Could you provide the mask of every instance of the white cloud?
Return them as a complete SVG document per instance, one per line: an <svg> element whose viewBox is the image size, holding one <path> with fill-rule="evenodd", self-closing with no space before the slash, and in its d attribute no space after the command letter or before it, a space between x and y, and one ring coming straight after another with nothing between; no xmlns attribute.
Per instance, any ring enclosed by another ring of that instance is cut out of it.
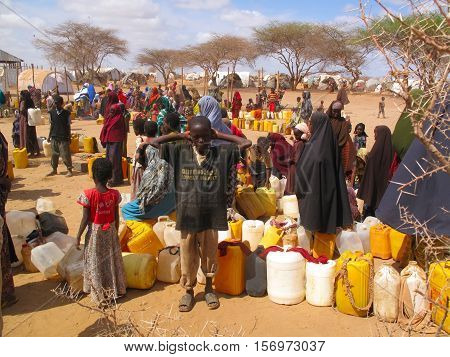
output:
<svg viewBox="0 0 450 357"><path fill-rule="evenodd" d="M199 10L204 10L219 9L229 4L231 0L176 0L175 5L180 8L192 9Z"/></svg>
<svg viewBox="0 0 450 357"><path fill-rule="evenodd" d="M362 21L359 17L355 16L345 15L339 15L341 16L336 16L333 21L329 23L334 24L342 25L343 28L348 30L359 26L362 25Z"/></svg>
<svg viewBox="0 0 450 357"><path fill-rule="evenodd" d="M200 43L205 42L209 40L210 40L213 35L213 33L209 32L198 32L195 37L196 38L196 42Z"/></svg>
<svg viewBox="0 0 450 357"><path fill-rule="evenodd" d="M230 22L235 26L240 27L249 27L260 26L265 24L270 20L260 12L253 10L240 10L236 9L234 10L228 11L220 15L220 19Z"/></svg>

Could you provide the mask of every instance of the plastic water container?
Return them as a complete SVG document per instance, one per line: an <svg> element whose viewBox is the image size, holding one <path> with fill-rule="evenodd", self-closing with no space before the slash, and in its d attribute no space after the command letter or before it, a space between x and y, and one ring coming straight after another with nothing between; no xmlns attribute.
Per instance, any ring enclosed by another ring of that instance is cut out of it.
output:
<svg viewBox="0 0 450 357"><path fill-rule="evenodd" d="M223 241L231 239L231 234L230 230L226 230L228 231L218 231L218 243L222 242Z"/></svg>
<svg viewBox="0 0 450 357"><path fill-rule="evenodd" d="M299 215L299 210L298 201L296 195L288 195L290 196L285 196L282 198L283 208L283 214L291 217L296 219Z"/></svg>
<svg viewBox="0 0 450 357"><path fill-rule="evenodd" d="M31 261L41 273L43 273L46 278L51 278L57 274L57 264L62 260L64 256L64 252L61 251L55 243L51 242L38 246L32 249L31 254Z"/></svg>
<svg viewBox="0 0 450 357"><path fill-rule="evenodd" d="M74 154L79 152L79 135L77 134L72 134L71 137L70 147L70 151L73 155Z"/></svg>
<svg viewBox="0 0 450 357"><path fill-rule="evenodd" d="M409 292L411 298L412 306L406 306L407 309L413 310L413 315L418 315L423 313L429 308L429 304L427 298L427 290L426 275L422 268L418 266L417 262L412 261L400 272L401 281L405 280L406 287Z"/></svg>
<svg viewBox="0 0 450 357"><path fill-rule="evenodd" d="M317 232L315 234L314 232L313 255L316 259L320 256L324 256L328 258L328 259L332 259L334 254L336 234L329 234Z"/></svg>
<svg viewBox="0 0 450 357"><path fill-rule="evenodd" d="M381 224L381 221L375 217L369 216L362 222L370 228L373 226L378 225L376 224Z"/></svg>
<svg viewBox="0 0 450 357"><path fill-rule="evenodd" d="M31 212L23 211L13 211L6 212L6 222L12 236L17 236L26 237L32 232L37 229L36 217L35 213Z"/></svg>
<svg viewBox="0 0 450 357"><path fill-rule="evenodd" d="M85 153L89 153L93 154L95 153L94 144L94 138L92 137L86 137L84 138L83 139L83 145L84 151Z"/></svg>
<svg viewBox="0 0 450 357"><path fill-rule="evenodd" d="M370 252L370 227L363 223L356 223L356 231L361 242L364 250L364 254Z"/></svg>
<svg viewBox="0 0 450 357"><path fill-rule="evenodd" d="M15 176L14 175L14 169L12 161L8 160L7 165L7 173L8 177L11 181L14 180Z"/></svg>
<svg viewBox="0 0 450 357"><path fill-rule="evenodd" d="M127 287L137 289L150 289L154 284L156 280L157 268L157 264L156 260L154 256L149 254L133 253L122 253L122 255L127 282Z"/></svg>
<svg viewBox="0 0 450 357"><path fill-rule="evenodd" d="M348 231L342 230L337 234L336 239L336 245L340 254L341 254L346 251L350 251L353 252L357 251L364 252L364 249L361 241L359 238L357 233L352 231Z"/></svg>
<svg viewBox="0 0 450 357"><path fill-rule="evenodd" d="M311 252L312 246L312 237L311 233L306 231L303 226L299 226L297 230L297 236L298 246L305 249L309 252Z"/></svg>
<svg viewBox="0 0 450 357"><path fill-rule="evenodd" d="M54 242L63 253L67 253L70 249L72 247L76 244L76 239L60 232L56 232L54 233L53 233L49 236L45 238L45 242Z"/></svg>
<svg viewBox="0 0 450 357"><path fill-rule="evenodd" d="M264 222L257 220L248 220L244 221L242 229L242 241L248 243L250 247L250 250L255 251L260 243L264 233Z"/></svg>
<svg viewBox="0 0 450 357"><path fill-rule="evenodd" d="M23 244L21 251L21 254L23 258L23 264L25 268L26 271L30 273L36 273L40 271L34 266L34 265L31 260L31 254L32 248L27 244Z"/></svg>
<svg viewBox="0 0 450 357"><path fill-rule="evenodd" d="M218 270L215 276L215 291L236 296L241 294L245 289L245 256L240 247L238 246L227 246L226 256L218 256Z"/></svg>
<svg viewBox="0 0 450 357"><path fill-rule="evenodd" d="M257 219L265 214L265 209L263 205L257 196L253 189L253 186L246 187L238 187L236 195L236 201L241 213L242 213L249 219Z"/></svg>
<svg viewBox="0 0 450 357"><path fill-rule="evenodd" d="M164 239L165 245L166 247L175 246L179 246L181 241L181 232L177 230L176 229L176 224L175 222L171 222L166 225L166 227L164 231Z"/></svg>
<svg viewBox="0 0 450 357"><path fill-rule="evenodd" d="M391 229L389 233L390 244L391 248L392 258L397 261L403 261L409 258L411 251L411 237L398 231Z"/></svg>
<svg viewBox="0 0 450 357"><path fill-rule="evenodd" d="M34 126L41 125L45 124L45 121L41 114L41 110L38 108L29 108L28 111L28 125L30 126Z"/></svg>
<svg viewBox="0 0 450 357"><path fill-rule="evenodd" d="M283 192L281 192L281 186L280 181L276 176L272 175L271 175L269 179L270 187L275 191L277 199L279 199L283 197Z"/></svg>
<svg viewBox="0 0 450 357"><path fill-rule="evenodd" d="M164 247L165 247L164 238L164 231L168 223L170 223L174 221L170 220L169 216L161 216L157 218L159 219L158 220L153 227L153 230Z"/></svg>
<svg viewBox="0 0 450 357"><path fill-rule="evenodd" d="M336 261L330 260L325 264L318 264L311 262L306 262L306 299L309 304L316 306L331 306L333 302L334 286L336 267Z"/></svg>
<svg viewBox="0 0 450 357"><path fill-rule="evenodd" d="M374 280L374 299L373 303L374 313L380 321L389 322L396 322L398 315L398 305L400 290L400 274L391 266L385 262L375 275Z"/></svg>
<svg viewBox="0 0 450 357"><path fill-rule="evenodd" d="M267 249L268 247L275 246L281 246L282 244L281 239L283 235L283 230L279 229L274 226L270 226L264 235L259 244L263 246Z"/></svg>
<svg viewBox="0 0 450 357"><path fill-rule="evenodd" d="M431 263L429 271L429 297L435 302L439 303L443 306L446 306L448 300L450 295L450 287L449 283L450 275L450 261L440 261L440 262ZM445 315L445 310L433 304L432 309L432 319L435 324L440 326ZM450 316L447 316L443 324L443 330L450 334Z"/></svg>
<svg viewBox="0 0 450 357"><path fill-rule="evenodd" d="M181 274L180 251L179 247L169 247L161 250L158 257L157 274L157 280L167 283L176 283L180 280Z"/></svg>
<svg viewBox="0 0 450 357"><path fill-rule="evenodd" d="M248 295L254 297L260 297L265 295L267 290L267 270L266 261L258 255L264 251L263 246L259 246L253 253L246 257L245 270L245 275L246 283L245 288Z"/></svg>
<svg viewBox="0 0 450 357"><path fill-rule="evenodd" d="M131 221L127 221L127 225L131 232L128 238L127 246L129 251L133 253L145 253L150 254L155 258L158 254L158 253L163 247L161 243L156 235L153 231L151 225L145 222Z"/></svg>
<svg viewBox="0 0 450 357"><path fill-rule="evenodd" d="M68 284L71 288L72 290L77 291L81 291L83 290L84 278L84 262L82 261L78 261L67 266L65 270L66 274L65 278Z"/></svg>
<svg viewBox="0 0 450 357"><path fill-rule="evenodd" d="M51 142L44 140L42 144L45 157L51 157L52 155L52 149Z"/></svg>
<svg viewBox="0 0 450 357"><path fill-rule="evenodd" d="M38 213L39 214L43 214L41 213L48 212L54 214L56 214L56 208L53 202L49 199L43 198L41 197L37 200L36 205L36 209Z"/></svg>
<svg viewBox="0 0 450 357"><path fill-rule="evenodd" d="M242 232L243 220L235 220L237 221L232 221L228 222L229 230L230 234L229 237L233 240L241 241L242 239Z"/></svg>
<svg viewBox="0 0 450 357"><path fill-rule="evenodd" d="M276 201L276 194L275 190L271 189L268 189L264 187L261 187L256 189L256 194L260 201L264 207L265 211L265 216L271 216L276 215L277 210Z"/></svg>
<svg viewBox="0 0 450 357"><path fill-rule="evenodd" d="M13 155L14 165L16 169L24 169L28 167L28 154L26 148L22 148L24 149L14 149L13 151Z"/></svg>
<svg viewBox="0 0 450 357"><path fill-rule="evenodd" d="M60 276L64 279L66 279L66 268L70 265L76 263L83 262L84 246L80 246L79 250L74 244L67 252L62 260L58 263L57 267L57 271Z"/></svg>
<svg viewBox="0 0 450 357"><path fill-rule="evenodd" d="M390 232L391 228L387 226L381 224L377 224L370 228L370 241L371 251L374 257L377 257L383 259L390 259L392 255L391 251L390 242Z"/></svg>
<svg viewBox="0 0 450 357"><path fill-rule="evenodd" d="M267 256L267 291L270 300L278 304L289 305L297 304L303 301L306 295L305 279L306 269L306 262L302 255L296 252L270 252Z"/></svg>

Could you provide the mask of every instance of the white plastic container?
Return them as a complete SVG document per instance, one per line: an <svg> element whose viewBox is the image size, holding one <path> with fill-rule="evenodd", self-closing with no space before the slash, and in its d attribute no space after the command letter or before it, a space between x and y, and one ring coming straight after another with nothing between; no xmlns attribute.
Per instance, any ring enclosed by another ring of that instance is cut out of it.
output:
<svg viewBox="0 0 450 357"><path fill-rule="evenodd" d="M83 262L84 246L80 246L79 250L74 244L67 252L62 260L58 263L57 267L57 271L60 276L64 279L66 279L66 270L69 265L72 265L76 263Z"/></svg>
<svg viewBox="0 0 450 357"><path fill-rule="evenodd" d="M42 144L45 157L47 157L47 158L52 156L52 149L50 141L44 140Z"/></svg>
<svg viewBox="0 0 450 357"><path fill-rule="evenodd" d="M242 239L243 243L248 242L251 251L255 251L263 236L264 232L264 222L257 220L247 220L243 222L242 231Z"/></svg>
<svg viewBox="0 0 450 357"><path fill-rule="evenodd" d="M295 219L299 216L299 212L298 201L296 195L288 195L290 196L285 196L282 198L283 212L284 215L289 216Z"/></svg>
<svg viewBox="0 0 450 357"><path fill-rule="evenodd" d="M158 222L153 226L153 230L154 232L157 236L160 241L163 245L163 247L165 247L164 238L164 232L167 225L167 224L172 222L174 221L170 220L169 216L161 216L159 217L158 218Z"/></svg>
<svg viewBox="0 0 450 357"><path fill-rule="evenodd" d="M418 265L416 261L410 261L407 267L404 268L400 274L401 278L406 277L406 284L410 294L411 298L414 315L418 315L422 313L429 308L429 304L426 298L427 294L426 274Z"/></svg>
<svg viewBox="0 0 450 357"><path fill-rule="evenodd" d="M277 177L272 175L269 179L270 187L275 191L277 199L281 199L283 195L283 193L281 190L281 186L280 181Z"/></svg>
<svg viewBox="0 0 450 357"><path fill-rule="evenodd" d="M29 108L28 111L28 125L30 126L34 126L41 125L45 124L45 121L41 114L41 110L38 108Z"/></svg>
<svg viewBox="0 0 450 357"><path fill-rule="evenodd" d="M375 217L369 216L362 222L369 227L369 229L373 226L374 226L381 223L381 221Z"/></svg>
<svg viewBox="0 0 450 357"><path fill-rule="evenodd" d="M84 268L84 262L82 261L78 261L67 266L65 272L66 270L66 278L65 278L70 287L75 291L82 291L83 289L84 277L83 278Z"/></svg>
<svg viewBox="0 0 450 357"><path fill-rule="evenodd" d="M36 209L39 215L45 212L46 212L54 214L56 213L56 208L52 200L45 198L41 197L37 200L36 205Z"/></svg>
<svg viewBox="0 0 450 357"><path fill-rule="evenodd" d="M305 249L310 253L311 253L312 245L312 237L311 233L306 231L303 226L299 226L297 230L298 244L298 246Z"/></svg>
<svg viewBox="0 0 450 357"><path fill-rule="evenodd" d="M64 253L59 249L55 243L50 242L43 245L38 246L32 249L31 254L31 261L40 272L43 273L46 278L54 277L57 273L57 264L64 258Z"/></svg>
<svg viewBox="0 0 450 357"><path fill-rule="evenodd" d="M226 230L228 231L218 231L218 241L219 243L226 240L227 239L231 238L231 234L230 230Z"/></svg>
<svg viewBox="0 0 450 357"><path fill-rule="evenodd" d="M370 227L363 223L358 223L360 222L356 223L356 230L358 237L360 240L362 244L364 251L365 254L369 252L370 252Z"/></svg>
<svg viewBox="0 0 450 357"><path fill-rule="evenodd" d="M68 252L76 243L76 239L60 232L56 232L45 238L46 243L52 242L56 244L57 246L64 254Z"/></svg>
<svg viewBox="0 0 450 357"><path fill-rule="evenodd" d="M301 302L305 299L306 291L305 282L306 262L301 254L294 252L286 252L270 252L267 257L267 291L270 300L278 304L289 305L297 304Z"/></svg>
<svg viewBox="0 0 450 357"><path fill-rule="evenodd" d="M19 236L26 237L32 232L37 229L36 215L32 212L20 211L10 211L6 213L6 222L12 236Z"/></svg>
<svg viewBox="0 0 450 357"><path fill-rule="evenodd" d="M26 240L24 237L15 235L17 236L11 236L12 239L15 253L18 259L18 264L15 265L17 266L23 263L23 257L21 252L23 244L27 243L26 242Z"/></svg>
<svg viewBox="0 0 450 357"><path fill-rule="evenodd" d="M309 304L316 306L331 306L333 301L336 261L330 260L325 264L318 264L310 262L306 262L306 299Z"/></svg>
<svg viewBox="0 0 450 357"><path fill-rule="evenodd" d="M173 247L161 250L158 257L157 274L157 280L168 283L176 283L180 280L181 274L180 255L180 251L178 247Z"/></svg>
<svg viewBox="0 0 450 357"><path fill-rule="evenodd" d="M357 252L355 251L363 252L364 250L362 243L356 232L352 231L341 230L336 237L336 245L340 254L344 253L346 251Z"/></svg>
<svg viewBox="0 0 450 357"><path fill-rule="evenodd" d="M166 225L166 227L164 231L164 246L167 247L175 246L179 246L181 241L181 232L175 229L176 225L176 223L175 222L171 222Z"/></svg>
<svg viewBox="0 0 450 357"><path fill-rule="evenodd" d="M375 275L374 280L374 300L373 304L375 316L381 321L390 322L395 322L398 316L399 306L398 302L400 291L400 274L392 267L388 264L384 263Z"/></svg>
<svg viewBox="0 0 450 357"><path fill-rule="evenodd" d="M45 137L39 137L37 138L39 149L40 150L42 151L43 149L43 142L47 140L46 139Z"/></svg>

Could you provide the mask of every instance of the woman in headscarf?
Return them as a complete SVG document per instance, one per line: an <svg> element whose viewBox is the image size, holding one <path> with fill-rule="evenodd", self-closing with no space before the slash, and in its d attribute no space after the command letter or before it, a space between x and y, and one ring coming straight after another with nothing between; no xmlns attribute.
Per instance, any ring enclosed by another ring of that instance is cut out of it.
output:
<svg viewBox="0 0 450 357"><path fill-rule="evenodd" d="M20 103L19 107L20 117L20 149L25 148L31 157L38 156L40 152L39 146L37 138L36 127L28 125L28 109L34 108L34 103L29 92L27 90L23 90L20 94Z"/></svg>
<svg viewBox="0 0 450 357"><path fill-rule="evenodd" d="M234 94L232 101L232 118L230 119L239 118L239 113L242 107L242 99L240 94L237 90Z"/></svg>
<svg viewBox="0 0 450 357"><path fill-rule="evenodd" d="M157 116L157 122L159 130L160 130L164 122L164 118L165 118L167 114L174 112L175 112L175 109L171 103L168 97L164 96L162 98L161 96L157 102L159 108L159 112Z"/></svg>
<svg viewBox="0 0 450 357"><path fill-rule="evenodd" d="M186 85L182 85L182 89L185 99L185 101L192 101L193 97L192 99L191 93L190 95L188 88L187 90Z"/></svg>
<svg viewBox="0 0 450 357"><path fill-rule="evenodd" d="M381 200L387 188L390 178L389 171L394 156L390 129L386 126L377 126L374 131L375 137L375 142L373 148L367 156L367 162L364 175L359 186L357 197L364 200L365 210L364 216L374 216Z"/></svg>
<svg viewBox="0 0 450 357"><path fill-rule="evenodd" d="M308 231L335 234L337 227L346 227L351 225L353 221L348 198L346 183L341 165L337 142L330 122L324 113L316 112L312 116L310 122L311 139L306 143L302 154L297 166L297 179L296 192L300 202L299 206L301 223Z"/></svg>
<svg viewBox="0 0 450 357"><path fill-rule="evenodd" d="M306 143L309 139L311 135L307 123L300 123L295 126L293 130L294 136L294 142L290 153L286 187L285 190L285 195L295 195L296 191L297 173L297 164L301 157Z"/></svg>
<svg viewBox="0 0 450 357"><path fill-rule="evenodd" d="M206 117L210 120L212 128L217 131L225 134L232 135L231 130L223 122L222 118L222 114L220 106L216 99L210 96L205 96L200 99L198 103L200 108L200 115ZM218 145L226 142L218 140L214 140L212 145Z"/></svg>
<svg viewBox="0 0 450 357"><path fill-rule="evenodd" d="M311 100L311 95L309 91L304 91L302 95L303 99L301 105L300 116L303 121L307 121L311 117L313 110L313 108Z"/></svg>
<svg viewBox="0 0 450 357"><path fill-rule="evenodd" d="M109 98L109 102L107 106L107 113L109 113L106 118L100 135L100 139L103 146L106 147L106 157L113 163L113 175L109 186L118 186L123 184L122 157L123 149L123 143L127 134L127 128L123 114L123 104L118 103L118 97L115 92L111 92Z"/></svg>
<svg viewBox="0 0 450 357"><path fill-rule="evenodd" d="M269 133L267 138L268 138L270 145L270 152L273 166L272 169L272 175L273 175L280 179L284 176L287 177L288 173L290 158L292 147L282 134L275 133Z"/></svg>
<svg viewBox="0 0 450 357"><path fill-rule="evenodd" d="M160 95L157 87L153 87L148 103L148 107L153 108L154 104L156 104L156 103L160 97Z"/></svg>

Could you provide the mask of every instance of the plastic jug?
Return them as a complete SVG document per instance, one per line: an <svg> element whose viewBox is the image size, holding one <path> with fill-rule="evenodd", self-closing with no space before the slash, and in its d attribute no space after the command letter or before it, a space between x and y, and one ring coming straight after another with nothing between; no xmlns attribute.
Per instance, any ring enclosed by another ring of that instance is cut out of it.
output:
<svg viewBox="0 0 450 357"><path fill-rule="evenodd" d="M12 162L13 161L8 160L7 165L7 173L8 177L11 181L14 180L15 176L14 175L14 168Z"/></svg>
<svg viewBox="0 0 450 357"><path fill-rule="evenodd" d="M237 127L238 127L239 121L239 119L237 118L233 118L232 120L232 124Z"/></svg>
<svg viewBox="0 0 450 357"><path fill-rule="evenodd" d="M328 259L332 259L334 254L336 235L334 234L330 234L315 232L314 235L313 251L313 255L316 259L320 256L324 256L328 258Z"/></svg>
<svg viewBox="0 0 450 357"><path fill-rule="evenodd" d="M291 217L296 219L299 215L299 210L298 201L296 195L288 195L290 196L285 196L282 198L283 208L283 214Z"/></svg>
<svg viewBox="0 0 450 357"><path fill-rule="evenodd" d="M31 261L41 273L43 273L46 278L49 278L57 274L57 264L64 258L64 254L58 247L54 242L50 242L43 245L38 246L32 249L31 254Z"/></svg>
<svg viewBox="0 0 450 357"><path fill-rule="evenodd" d="M264 187L261 187L256 189L256 194L258 198L262 204L265 210L265 212L264 216L271 216L275 215L277 210L276 203L276 195L275 190L271 189L268 189Z"/></svg>
<svg viewBox="0 0 450 357"><path fill-rule="evenodd" d="M46 140L44 140L43 143L43 149L45 157L51 157L53 152L52 151L52 147L50 142Z"/></svg>
<svg viewBox="0 0 450 357"><path fill-rule="evenodd" d="M32 249L30 245L24 243L21 250L21 254L23 258L23 264L25 268L26 271L30 273L36 273L40 271L34 266L34 265L31 260L31 253Z"/></svg>
<svg viewBox="0 0 450 357"><path fill-rule="evenodd" d="M273 122L271 121L267 121L267 125L266 130L268 132L273 132Z"/></svg>
<svg viewBox="0 0 450 357"><path fill-rule="evenodd" d="M283 237L283 233L285 233L280 229L279 229L274 226L270 226L264 235L260 243L259 244L263 246L266 250L268 247L282 245L281 238Z"/></svg>
<svg viewBox="0 0 450 357"><path fill-rule="evenodd" d="M131 221L127 221L127 225L131 232L128 241L127 246L130 252L135 253L145 253L150 254L155 258L158 254L158 253L163 247L161 243L156 235L153 231L151 225L145 222Z"/></svg>
<svg viewBox="0 0 450 357"><path fill-rule="evenodd" d="M238 187L236 197L237 204L239 208L240 213L244 214L247 217L245 218L254 220L264 215L265 211L264 207L258 198L256 194L253 189L253 186L246 187Z"/></svg>
<svg viewBox="0 0 450 357"><path fill-rule="evenodd" d="M181 232L177 230L176 229L176 224L175 222L171 222L166 225L166 227L164 231L164 239L165 245L166 247L175 246L179 246L181 241Z"/></svg>
<svg viewBox="0 0 450 357"><path fill-rule="evenodd" d="M389 233L390 247L391 245L392 258L397 261L403 261L407 260L410 256L411 252L411 238L410 236L397 231L391 228Z"/></svg>
<svg viewBox="0 0 450 357"><path fill-rule="evenodd" d="M154 284L156 280L157 268L157 264L156 260L154 256L150 254L136 253L122 253L122 255L127 282L127 287L137 289L150 289Z"/></svg>
<svg viewBox="0 0 450 357"><path fill-rule="evenodd" d="M226 230L228 231L218 231L218 243L219 243L226 240L231 240L231 234L230 230Z"/></svg>
<svg viewBox="0 0 450 357"><path fill-rule="evenodd" d="M389 240L390 231L390 227L380 224L376 224L370 228L370 242L372 255L379 258L384 259L390 259L392 255L391 256L390 238Z"/></svg>
<svg viewBox="0 0 450 357"><path fill-rule="evenodd" d="M305 249L309 252L311 252L312 244L311 245L312 239L311 233L306 231L303 226L299 226L297 230L297 236L298 246Z"/></svg>
<svg viewBox="0 0 450 357"><path fill-rule="evenodd" d="M160 251L158 258L157 273L157 280L168 283L176 283L180 280L181 274L180 251L179 247L168 247Z"/></svg>
<svg viewBox="0 0 450 357"><path fill-rule="evenodd" d="M272 132L277 133L279 132L279 125L277 124L273 124L272 128Z"/></svg>
<svg viewBox="0 0 450 357"><path fill-rule="evenodd" d="M384 263L375 275L374 280L374 299L373 303L374 313L380 321L390 322L394 322L397 320L398 314L400 287L400 274L392 267L388 264Z"/></svg>
<svg viewBox="0 0 450 357"><path fill-rule="evenodd" d="M366 253L370 252L370 227L365 224L361 223L357 222L359 223L356 223L356 231L361 242L363 247L364 253Z"/></svg>
<svg viewBox="0 0 450 357"><path fill-rule="evenodd" d="M92 174L92 170L93 164L95 161L97 159L103 156L101 155L97 155L88 159L88 174L91 179L93 178Z"/></svg>
<svg viewBox="0 0 450 357"><path fill-rule="evenodd" d="M55 232L45 238L45 243L51 242L55 243L58 247L63 253L67 253L75 244L76 246L76 239L60 232Z"/></svg>
<svg viewBox="0 0 450 357"><path fill-rule="evenodd" d="M28 125L31 126L43 125L45 122L45 121L41 114L41 110L38 108L29 108L28 111Z"/></svg>
<svg viewBox="0 0 450 357"><path fill-rule="evenodd" d="M253 130L255 131L259 131L260 122L258 120L254 120L253 123Z"/></svg>
<svg viewBox="0 0 450 357"><path fill-rule="evenodd" d="M16 169L24 169L28 167L28 154L26 148L22 148L24 149L14 149L13 152L13 156L14 164Z"/></svg>
<svg viewBox="0 0 450 357"><path fill-rule="evenodd" d="M411 261L408 266L403 269L400 274L402 284L407 284L403 286L409 291L410 296L412 305L408 305L405 301L402 305L402 297L400 297L400 309L408 311L410 317L419 315L423 314L428 310L429 306L426 296L427 292L426 275L422 268L418 266L417 262Z"/></svg>
<svg viewBox="0 0 450 357"><path fill-rule="evenodd" d="M11 236L17 236L26 237L32 232L37 229L36 217L35 213L31 212L23 211L13 211L6 212L6 222L8 226Z"/></svg>
<svg viewBox="0 0 450 357"><path fill-rule="evenodd" d="M165 246L164 239L164 231L168 223L170 223L174 221L170 220L169 216L161 216L159 217L158 218L158 222L153 226L153 230L162 244L164 246Z"/></svg>
<svg viewBox="0 0 450 357"><path fill-rule="evenodd" d="M259 256L264 250L263 246L259 246L252 254L246 257L245 269L245 273L246 283L245 288L248 295L254 297L260 297L265 295L267 290L267 270L266 261Z"/></svg>
<svg viewBox="0 0 450 357"><path fill-rule="evenodd" d="M292 305L300 303L305 299L306 291L305 283L306 263L302 255L296 252L286 252L270 252L267 256L267 291L270 300L278 304L288 305Z"/></svg>
<svg viewBox="0 0 450 357"><path fill-rule="evenodd" d="M245 244L246 241L250 247L250 250L255 251L260 243L264 233L264 224L262 221L254 220L248 220L243 222L242 233L242 240Z"/></svg>
<svg viewBox="0 0 450 357"><path fill-rule="evenodd" d="M74 154L79 152L79 135L77 134L72 134L71 137L70 147L70 151L73 155Z"/></svg>
<svg viewBox="0 0 450 357"><path fill-rule="evenodd" d="M218 271L215 276L215 291L231 295L241 295L245 288L245 256L240 247L238 246L228 246L227 248L226 255L218 257Z"/></svg>
<svg viewBox="0 0 450 357"><path fill-rule="evenodd" d="M83 140L83 144L84 152L87 153L94 154L95 152L94 138L92 137L84 137Z"/></svg>
<svg viewBox="0 0 450 357"><path fill-rule="evenodd" d="M276 176L272 175L271 175L269 179L270 187L274 190L276 194L276 198L278 199L282 198L283 194L283 192L281 192L281 186L280 181Z"/></svg>
<svg viewBox="0 0 450 357"><path fill-rule="evenodd" d="M311 262L306 262L306 301L310 304L316 306L331 306L333 302L334 287L334 283L336 267L336 261L330 260L325 264L318 264Z"/></svg>
<svg viewBox="0 0 450 357"><path fill-rule="evenodd" d="M364 252L364 249L361 241L359 238L357 232L352 231L341 230L336 237L336 245L340 254L346 251L349 251L353 252L357 251Z"/></svg>
<svg viewBox="0 0 450 357"><path fill-rule="evenodd" d="M450 261L443 261L439 262L431 263L429 270L429 295L432 300L444 306L447 306L450 294ZM445 314L443 309L433 304L432 309L432 320L436 325L440 326ZM443 325L443 330L450 334L450 316L447 316Z"/></svg>
<svg viewBox="0 0 450 357"><path fill-rule="evenodd" d="M104 117L101 115L98 116L100 117L96 120L96 124L99 125L103 125L104 123Z"/></svg>
<svg viewBox="0 0 450 357"><path fill-rule="evenodd" d="M336 262L336 271L338 272L342 270L343 274L336 277L335 292L337 310L345 314L362 317L367 316L372 302L372 297L373 292L370 287L374 277L373 268L373 258L371 254L362 255L362 252L344 252ZM347 276L348 281L348 285L344 283L344 276Z"/></svg>
<svg viewBox="0 0 450 357"><path fill-rule="evenodd" d="M79 248L78 250L76 246L72 246L67 252L62 260L58 263L57 267L57 271L60 276L64 279L66 279L66 269L69 265L80 262L83 262L84 248L84 246L80 246L80 250Z"/></svg>
<svg viewBox="0 0 450 357"><path fill-rule="evenodd" d="M127 222L122 222L119 226L118 234L119 238L119 242L121 247L121 251L124 252L129 252L129 250L127 244L131 235L131 231L128 227L126 223Z"/></svg>
<svg viewBox="0 0 450 357"><path fill-rule="evenodd" d="M233 240L241 241L242 239L242 232L243 220L238 220L234 221L230 221L228 224L229 226L230 238Z"/></svg>
<svg viewBox="0 0 450 357"><path fill-rule="evenodd" d="M78 261L76 262L71 264L67 266L65 270L66 274L65 278L68 284L73 291L83 291L84 279L84 262L82 261Z"/></svg>
<svg viewBox="0 0 450 357"><path fill-rule="evenodd" d="M49 199L43 198L41 197L37 200L36 205L36 209L38 213L39 214L43 214L41 213L48 212L54 214L56 213L56 208L53 202Z"/></svg>
<svg viewBox="0 0 450 357"><path fill-rule="evenodd" d="M367 216L364 221L362 222L370 228L373 226L380 224L381 224L381 221L375 217Z"/></svg>

